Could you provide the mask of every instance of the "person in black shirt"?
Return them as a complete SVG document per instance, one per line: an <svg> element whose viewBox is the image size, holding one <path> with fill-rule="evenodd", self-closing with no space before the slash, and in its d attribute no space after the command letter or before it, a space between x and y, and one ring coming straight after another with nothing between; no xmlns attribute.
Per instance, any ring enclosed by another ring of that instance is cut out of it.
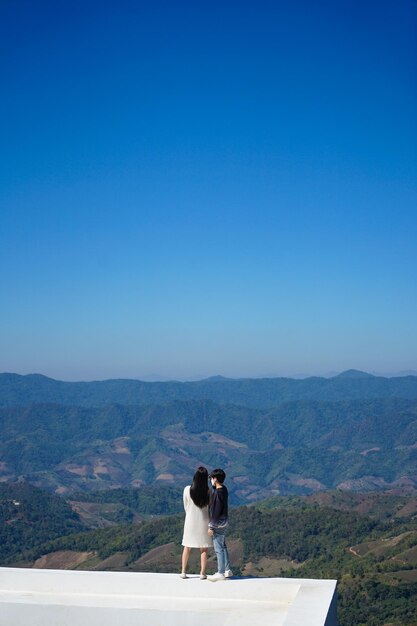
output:
<svg viewBox="0 0 417 626"><path fill-rule="evenodd" d="M208 533L213 539L213 546L216 554L218 566L218 571L212 576L208 576L208 580L214 581L220 581L232 577L232 572L230 568L229 557L225 538L225 534L228 523L228 492L226 486L223 484L226 476L223 469L214 469L209 476L213 489L210 499L209 506L209 526Z"/></svg>

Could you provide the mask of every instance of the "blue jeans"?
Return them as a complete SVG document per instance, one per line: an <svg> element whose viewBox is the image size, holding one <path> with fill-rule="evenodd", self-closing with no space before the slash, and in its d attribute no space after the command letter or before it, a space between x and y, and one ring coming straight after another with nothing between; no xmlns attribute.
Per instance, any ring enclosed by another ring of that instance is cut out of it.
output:
<svg viewBox="0 0 417 626"><path fill-rule="evenodd" d="M225 539L225 529L213 529L213 546L216 554L218 565L218 572L221 574L230 569L229 557Z"/></svg>

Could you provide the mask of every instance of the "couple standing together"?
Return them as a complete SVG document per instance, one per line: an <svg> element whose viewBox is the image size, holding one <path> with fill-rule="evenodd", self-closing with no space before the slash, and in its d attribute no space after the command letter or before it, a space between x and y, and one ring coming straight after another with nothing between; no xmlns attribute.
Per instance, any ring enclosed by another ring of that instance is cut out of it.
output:
<svg viewBox="0 0 417 626"><path fill-rule="evenodd" d="M213 582L224 580L232 576L225 538L225 534L228 523L228 492L224 482L226 476L223 469L214 469L209 476L206 467L200 466L194 475L192 484L184 489L183 496L184 508L186 514L185 518L183 540L182 569L181 578L187 578L186 571L191 548L199 548L201 555L201 564L200 579L204 580L207 578ZM217 557L218 571L212 576L206 576L206 569L208 549L211 545L211 539ZM213 490L211 494L208 485L209 479Z"/></svg>

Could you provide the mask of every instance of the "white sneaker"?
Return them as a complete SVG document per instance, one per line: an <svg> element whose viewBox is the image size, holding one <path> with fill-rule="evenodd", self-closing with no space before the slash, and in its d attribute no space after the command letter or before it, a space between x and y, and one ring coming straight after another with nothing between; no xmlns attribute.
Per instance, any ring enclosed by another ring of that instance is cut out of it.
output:
<svg viewBox="0 0 417 626"><path fill-rule="evenodd" d="M229 578L233 577L233 572L229 569L230 570L226 570L224 576L226 577L224 578Z"/></svg>
<svg viewBox="0 0 417 626"><path fill-rule="evenodd" d="M226 580L225 575L218 572L214 573L216 574L207 577L207 580L214 582Z"/></svg>

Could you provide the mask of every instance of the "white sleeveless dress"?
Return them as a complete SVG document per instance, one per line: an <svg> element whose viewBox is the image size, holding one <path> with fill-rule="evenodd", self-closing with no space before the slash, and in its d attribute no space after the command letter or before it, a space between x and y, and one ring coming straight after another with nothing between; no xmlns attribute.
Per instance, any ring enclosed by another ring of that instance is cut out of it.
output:
<svg viewBox="0 0 417 626"><path fill-rule="evenodd" d="M185 519L182 545L188 547L195 548L210 547L212 543L211 539L208 535L208 508L207 506L202 509L196 506L190 496L190 486L185 486L183 494L184 509L186 514Z"/></svg>

